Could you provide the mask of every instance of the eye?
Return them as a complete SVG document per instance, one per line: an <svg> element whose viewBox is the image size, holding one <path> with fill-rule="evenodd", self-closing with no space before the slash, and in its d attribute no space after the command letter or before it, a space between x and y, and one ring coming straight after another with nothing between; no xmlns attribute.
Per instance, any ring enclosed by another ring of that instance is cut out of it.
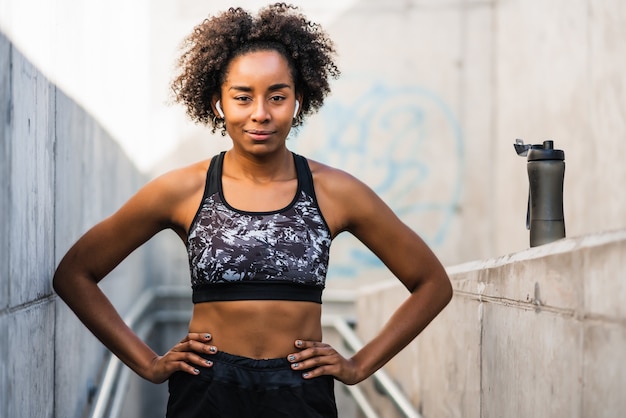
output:
<svg viewBox="0 0 626 418"><path fill-rule="evenodd" d="M250 97L246 96L238 96L234 98L236 101L245 102L250 101L251 99Z"/></svg>
<svg viewBox="0 0 626 418"><path fill-rule="evenodd" d="M271 98L270 96L270 101L277 102L278 102L282 101L286 99L284 96L272 96Z"/></svg>

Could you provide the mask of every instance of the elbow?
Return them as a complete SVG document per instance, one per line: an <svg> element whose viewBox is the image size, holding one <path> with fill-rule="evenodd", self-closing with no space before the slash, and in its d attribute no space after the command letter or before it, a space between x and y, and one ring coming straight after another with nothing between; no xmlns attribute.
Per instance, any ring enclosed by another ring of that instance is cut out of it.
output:
<svg viewBox="0 0 626 418"><path fill-rule="evenodd" d="M441 281L442 283L442 294L444 302L444 307L448 305L448 303L452 300L453 296L453 288L450 280L447 274L444 274L444 276Z"/></svg>
<svg viewBox="0 0 626 418"><path fill-rule="evenodd" d="M62 293L63 289L63 281L61 276L57 270L54 274L52 280L52 288L55 293L60 295Z"/></svg>
<svg viewBox="0 0 626 418"><path fill-rule="evenodd" d="M68 281L72 274L72 264L67 262L68 257L67 254L61 260L57 266L54 272L52 279L52 288L55 293L63 298L64 289L68 287Z"/></svg>
<svg viewBox="0 0 626 418"><path fill-rule="evenodd" d="M453 294L453 289L451 281L444 267L442 265L437 275L437 281L441 298L444 307L452 300Z"/></svg>
<svg viewBox="0 0 626 418"><path fill-rule="evenodd" d="M442 267L441 270L432 273L428 275L422 280L417 281L413 287L407 288L411 294L418 294L423 292L427 292L429 298L432 302L432 307L437 307L440 311L449 304L453 297L453 289L452 284L447 274Z"/></svg>
<svg viewBox="0 0 626 418"><path fill-rule="evenodd" d="M72 270L67 268L62 262L57 268L52 278L52 285L53 291L63 299L64 299L69 290L70 290L77 285L72 283L72 278L76 276Z"/></svg>
<svg viewBox="0 0 626 418"><path fill-rule="evenodd" d="M432 282L430 282L434 284L435 292L435 300L439 300L440 308L441 310L449 304L453 297L453 289L452 284L446 272L442 269L440 273L434 276Z"/></svg>

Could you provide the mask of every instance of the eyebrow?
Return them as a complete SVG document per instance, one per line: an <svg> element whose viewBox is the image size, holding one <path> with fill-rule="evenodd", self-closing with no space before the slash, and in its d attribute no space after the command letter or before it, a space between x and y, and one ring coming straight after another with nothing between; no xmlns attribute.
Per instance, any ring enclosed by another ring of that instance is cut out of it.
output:
<svg viewBox="0 0 626 418"><path fill-rule="evenodd" d="M286 88L291 89L291 85L284 83L278 83L270 86L268 90L271 91L275 91L280 90ZM246 86L242 86L234 85L229 88L229 90L233 90L245 92L252 92L253 88Z"/></svg>

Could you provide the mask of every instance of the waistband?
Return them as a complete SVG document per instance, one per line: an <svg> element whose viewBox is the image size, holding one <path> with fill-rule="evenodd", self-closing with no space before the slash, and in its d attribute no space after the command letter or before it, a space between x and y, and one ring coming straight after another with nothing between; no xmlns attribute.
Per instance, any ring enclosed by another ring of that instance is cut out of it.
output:
<svg viewBox="0 0 626 418"><path fill-rule="evenodd" d="M322 304L322 296L323 286L305 284L286 281L236 281L238 282L220 283L208 283L197 285L192 288L192 299L193 303L220 301L264 300L302 301Z"/></svg>

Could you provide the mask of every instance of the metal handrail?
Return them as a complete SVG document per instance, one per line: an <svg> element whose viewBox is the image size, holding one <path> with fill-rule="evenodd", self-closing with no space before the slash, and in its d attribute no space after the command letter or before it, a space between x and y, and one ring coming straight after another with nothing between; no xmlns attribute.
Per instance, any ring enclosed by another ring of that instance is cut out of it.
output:
<svg viewBox="0 0 626 418"><path fill-rule="evenodd" d="M90 414L90 418L104 418L110 402L110 398L114 394L116 387L116 383L122 363L116 356L109 354L109 358L101 384L96 395L96 400ZM144 292L124 320L127 326L132 329L136 328L138 320L143 316L156 297L157 289L149 289Z"/></svg>
<svg viewBox="0 0 626 418"><path fill-rule="evenodd" d="M126 317L124 322L140 336L143 340L158 323L187 322L189 318L189 312L177 310L160 310L149 313L150 308L158 297L187 296L188 292L178 287L160 286L145 291ZM129 369L122 367L123 363L114 355L109 354L109 359L106 366L104 375L89 417L94 418L119 417L131 374ZM405 418L422 418L402 392L382 368L374 373L373 377L381 389ZM322 326L336 330L350 351L356 352L362 348L363 344L346 319L339 315L322 315ZM358 385L345 385L346 389L366 418L380 418L361 389Z"/></svg>
<svg viewBox="0 0 626 418"><path fill-rule="evenodd" d="M122 362L114 355L109 352L109 358L105 370L101 384L96 394L94 404L88 417L93 418L116 417L111 411L113 407L121 403L115 396L119 397L118 393L124 393L124 390L120 390L120 374L124 370ZM162 286L146 289L123 320L129 328L133 329L138 336L143 339L147 336L149 332L156 324L156 322L148 320L144 325L141 330L138 330L140 321L145 320L146 314L157 298L166 296L187 295L189 291L183 291L181 287ZM143 330L142 335L138 332ZM122 379L122 383L127 382Z"/></svg>
<svg viewBox="0 0 626 418"><path fill-rule="evenodd" d="M373 377L396 407L406 418L422 418L420 414L415 410L413 406L403 393L383 369L380 369L374 373ZM323 326L333 327L340 335L349 349L355 352L359 351L364 345L352 328L345 319L339 316L323 316L322 321Z"/></svg>

